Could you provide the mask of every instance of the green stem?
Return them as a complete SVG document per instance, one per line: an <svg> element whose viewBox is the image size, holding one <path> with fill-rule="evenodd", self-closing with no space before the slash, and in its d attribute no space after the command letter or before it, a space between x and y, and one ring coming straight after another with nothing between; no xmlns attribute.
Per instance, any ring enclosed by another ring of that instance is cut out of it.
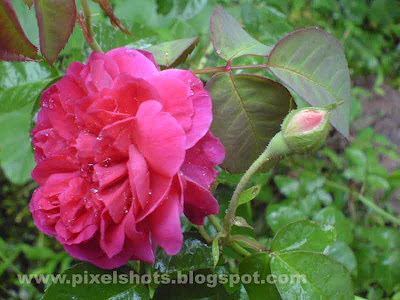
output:
<svg viewBox="0 0 400 300"><path fill-rule="evenodd" d="M267 161L276 160L291 152L290 151L284 141L281 132L280 132L274 136L269 144L265 150L253 163L245 173L240 180L235 190L231 199L225 219L224 228L229 238L231 231L232 225L236 210L238 206L240 196L248 184L251 178ZM274 164L269 164L271 165L266 166L267 170L264 171L266 172L274 166Z"/></svg>
<svg viewBox="0 0 400 300"><path fill-rule="evenodd" d="M376 213L398 225L400 225L400 219L399 219L392 215L387 212L378 206L369 199L359 193L355 191L351 191L350 189L335 182L326 179L325 184L327 185L340 190L351 193L360 200L363 204L376 212Z"/></svg>
<svg viewBox="0 0 400 300"><path fill-rule="evenodd" d="M207 243L212 243L212 240L208 234L205 230L203 226L197 226L197 228L202 237L204 238Z"/></svg>
<svg viewBox="0 0 400 300"><path fill-rule="evenodd" d="M267 65L266 64L254 65L234 66L230 66L229 63L227 66L219 67L208 68L193 70L189 70L192 72L196 74L214 73L221 72L228 72L232 70L251 69L261 69L266 68Z"/></svg>
<svg viewBox="0 0 400 300"><path fill-rule="evenodd" d="M0 250L0 258L13 269L14 272L21 275L24 274L12 263L14 262L10 261Z"/></svg>
<svg viewBox="0 0 400 300"><path fill-rule="evenodd" d="M357 296L355 296L355 300L367 300L367 299Z"/></svg>
<svg viewBox="0 0 400 300"><path fill-rule="evenodd" d="M235 242L233 242L233 243L229 245L238 253L244 256L248 256L252 254L251 253L245 249Z"/></svg>
<svg viewBox="0 0 400 300"><path fill-rule="evenodd" d="M209 220L218 232L224 232L224 228L223 227L220 223L218 218L214 215L208 215L208 218Z"/></svg>
<svg viewBox="0 0 400 300"><path fill-rule="evenodd" d="M87 42L94 52L103 52L100 46L97 42L94 37L94 34L92 30L91 19L91 14L89 5L87 1L88 0L80 0L83 10L84 13L86 26L88 38Z"/></svg>
<svg viewBox="0 0 400 300"><path fill-rule="evenodd" d="M245 247L257 250L258 251L262 251L267 252L268 250L264 245L255 240L252 240L244 236L240 235L235 235L233 236L232 237L232 241L236 241L242 245L244 247Z"/></svg>

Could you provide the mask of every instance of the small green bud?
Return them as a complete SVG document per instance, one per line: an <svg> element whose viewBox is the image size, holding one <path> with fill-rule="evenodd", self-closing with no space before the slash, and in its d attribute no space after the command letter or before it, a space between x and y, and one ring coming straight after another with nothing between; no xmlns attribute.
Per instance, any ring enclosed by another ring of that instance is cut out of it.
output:
<svg viewBox="0 0 400 300"><path fill-rule="evenodd" d="M292 153L303 154L312 152L320 148L324 144L330 128L329 119L331 108L327 107L317 108L319 107L308 107L294 110L286 117L282 124L282 135L283 139Z"/></svg>

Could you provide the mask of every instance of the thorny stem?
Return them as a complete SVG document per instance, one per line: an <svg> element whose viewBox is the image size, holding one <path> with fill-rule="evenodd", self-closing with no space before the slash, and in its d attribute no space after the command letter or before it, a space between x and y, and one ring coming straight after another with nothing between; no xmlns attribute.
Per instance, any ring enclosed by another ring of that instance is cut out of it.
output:
<svg viewBox="0 0 400 300"><path fill-rule="evenodd" d="M280 131L277 135L275 135L265 150L253 163L245 173L240 180L237 186L230 201L227 213L225 217L224 228L229 239L236 210L238 206L240 196L248 184L252 176L268 161L272 161L280 159L284 153L284 149L280 149L285 146L282 142L282 135ZM265 166L268 170L265 170L266 172L270 169L275 165L273 164L269 164Z"/></svg>
<svg viewBox="0 0 400 300"><path fill-rule="evenodd" d="M196 74L214 73L221 72L228 72L232 70L251 69L263 69L267 67L267 64L252 65L236 66L230 66L229 62L226 66L220 67L206 68L202 69L192 70L190 71Z"/></svg>
<svg viewBox="0 0 400 300"><path fill-rule="evenodd" d="M95 39L93 31L92 32L91 15L90 8L88 3L87 0L80 0L83 10L85 18L86 28L87 32L87 36L88 38L86 40L89 45L92 49L93 51L98 52L103 52L100 46Z"/></svg>
<svg viewBox="0 0 400 300"><path fill-rule="evenodd" d="M325 180L325 184L333 188L335 188L341 190L345 192L349 192L359 199L363 204L376 212L376 213L398 225L400 225L400 219L390 214L378 206L372 201L366 197L355 191L353 191L346 187L329 180Z"/></svg>

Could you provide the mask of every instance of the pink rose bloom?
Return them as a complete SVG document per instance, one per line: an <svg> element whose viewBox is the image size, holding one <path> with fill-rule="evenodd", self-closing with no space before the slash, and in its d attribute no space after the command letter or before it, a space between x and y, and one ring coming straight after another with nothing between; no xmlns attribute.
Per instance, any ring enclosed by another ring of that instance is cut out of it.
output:
<svg viewBox="0 0 400 300"><path fill-rule="evenodd" d="M160 71L150 53L126 48L119 48L106 53L91 53L87 65L75 62L69 66L66 76L43 92L38 121L32 133L37 165L31 175L40 186L33 194L30 206L36 226L46 234L54 236L73 257L90 262L102 268L116 268L131 260L154 262L156 246L160 245L171 256L179 252L183 241L180 219L182 212L194 224L202 224L206 215L218 213L218 203L209 191L217 175L214 167L224 160L224 148L218 139L209 131L212 120L212 108L210 96L199 79L189 71L174 69Z"/></svg>

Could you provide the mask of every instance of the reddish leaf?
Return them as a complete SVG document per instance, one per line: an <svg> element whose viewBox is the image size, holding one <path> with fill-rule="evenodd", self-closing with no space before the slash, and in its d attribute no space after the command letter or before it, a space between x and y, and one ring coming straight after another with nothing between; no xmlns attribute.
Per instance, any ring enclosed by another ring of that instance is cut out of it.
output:
<svg viewBox="0 0 400 300"><path fill-rule="evenodd" d="M33 59L35 59L37 52L37 48L29 41L24 32L19 22L16 14L9 0L0 0L0 60L13 61L23 61Z"/></svg>
<svg viewBox="0 0 400 300"><path fill-rule="evenodd" d="M76 17L76 8L74 0L34 0L35 10L39 26L40 48L42 54L51 65L54 62L58 55L65 46L74 28Z"/></svg>
<svg viewBox="0 0 400 300"><path fill-rule="evenodd" d="M114 15L112 8L108 1L109 0L93 0L93 1L98 3L103 11L107 14L110 19L110 21L112 25L117 27L123 32L131 36L133 36L133 34L129 31L122 25L120 20Z"/></svg>

